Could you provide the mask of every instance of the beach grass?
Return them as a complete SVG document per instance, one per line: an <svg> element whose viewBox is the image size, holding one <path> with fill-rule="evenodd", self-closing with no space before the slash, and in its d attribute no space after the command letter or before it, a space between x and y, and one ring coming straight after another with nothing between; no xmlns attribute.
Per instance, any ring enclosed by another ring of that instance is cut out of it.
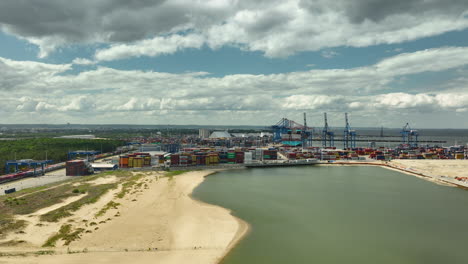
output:
<svg viewBox="0 0 468 264"><path fill-rule="evenodd" d="M31 214L41 209L49 207L61 202L70 197L84 195L81 199L78 200L40 216L40 221L55 222L65 217L71 216L73 212L85 205L95 203L106 193L110 190L115 189L121 184L127 186L123 195L129 191L144 174L133 175L131 171L110 171L91 176L72 178L64 183L64 182L48 184L44 186L29 188L22 190L18 192L0 197L0 238L5 237L8 233L20 231L27 225L26 221L14 219L14 215L24 215ZM99 178L108 175L112 175L117 177L119 181L109 184L92 184L91 182ZM109 208L115 207L117 203L109 205Z"/></svg>
<svg viewBox="0 0 468 264"><path fill-rule="evenodd" d="M171 179L175 176L188 172L190 170L176 170L172 171L169 171L165 173L165 177L169 177L169 179Z"/></svg>
<svg viewBox="0 0 468 264"><path fill-rule="evenodd" d="M26 221L22 220L18 220L14 219L11 215L5 214L0 214L0 238L2 238L6 236L6 234L23 229L26 225Z"/></svg>
<svg viewBox="0 0 468 264"><path fill-rule="evenodd" d="M110 190L117 188L117 183L110 184L94 185L90 185L80 186L86 191L86 195L82 198L76 201L40 216L40 220L50 222L56 222L60 219L66 217L71 216L72 212L76 211L86 204L90 204L94 203L102 196Z"/></svg>
<svg viewBox="0 0 468 264"><path fill-rule="evenodd" d="M53 247L56 245L57 241L61 240L65 241L63 245L68 245L72 242L80 238L80 234L85 230L82 228L78 228L74 230L72 226L73 225L67 224L63 225L62 225L58 233L50 237L43 245L43 247Z"/></svg>
<svg viewBox="0 0 468 264"><path fill-rule="evenodd" d="M113 202L115 201L111 201L107 203L99 212L95 214L95 217L98 217L103 215L110 209L117 209L120 204L121 203Z"/></svg>

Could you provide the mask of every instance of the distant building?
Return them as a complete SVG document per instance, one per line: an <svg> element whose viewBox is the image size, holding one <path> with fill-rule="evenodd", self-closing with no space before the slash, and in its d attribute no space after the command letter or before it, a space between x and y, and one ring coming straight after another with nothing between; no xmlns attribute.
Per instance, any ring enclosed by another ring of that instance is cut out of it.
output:
<svg viewBox="0 0 468 264"><path fill-rule="evenodd" d="M210 131L207 129L199 129L199 138L209 138L210 136Z"/></svg>
<svg viewBox="0 0 468 264"><path fill-rule="evenodd" d="M267 132L261 132L259 136L262 137L273 137L273 133Z"/></svg>
<svg viewBox="0 0 468 264"><path fill-rule="evenodd" d="M99 163L92 163L91 165L95 172L96 171L101 171L114 170L118 169L118 165L117 164Z"/></svg>
<svg viewBox="0 0 468 264"><path fill-rule="evenodd" d="M96 139L96 136L94 135L68 135L64 136L57 137L59 138L76 139Z"/></svg>
<svg viewBox="0 0 468 264"><path fill-rule="evenodd" d="M161 151L161 145L153 144L141 144L139 149L140 151L140 152L157 151Z"/></svg>
<svg viewBox="0 0 468 264"><path fill-rule="evenodd" d="M215 131L208 137L211 138L231 138L232 136L231 134L226 131Z"/></svg>

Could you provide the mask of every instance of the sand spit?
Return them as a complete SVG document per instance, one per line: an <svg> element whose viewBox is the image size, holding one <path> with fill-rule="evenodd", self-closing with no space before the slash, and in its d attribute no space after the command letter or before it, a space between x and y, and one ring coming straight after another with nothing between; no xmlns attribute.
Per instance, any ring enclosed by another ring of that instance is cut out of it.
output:
<svg viewBox="0 0 468 264"><path fill-rule="evenodd" d="M80 239L73 242L67 246L58 244L56 248L40 248L36 242L36 247L21 247L0 248L0 253L37 252L41 250L55 250L54 255L44 255L30 254L26 257L16 256L8 256L0 257L0 263L115 263L217 263L246 233L249 227L246 223L232 216L229 210L194 200L190 196L194 188L199 185L210 172L206 171L193 171L169 178L153 174L144 176L140 180L139 188L135 188L122 198L116 198L114 193L110 192L100 199L97 203L83 207L71 217L63 221L85 229ZM95 214L110 201L119 203L118 207L109 209L99 217Z"/></svg>
<svg viewBox="0 0 468 264"><path fill-rule="evenodd" d="M378 166L410 175L441 185L455 187L468 188L468 181L459 181L454 178L457 177L468 177L468 160L413 160L397 159L388 162L382 161L341 161L317 164L320 166Z"/></svg>
<svg viewBox="0 0 468 264"><path fill-rule="evenodd" d="M419 172L430 175L446 176L451 178L458 177L468 177L468 160L393 160L390 164L396 166L417 172Z"/></svg>
<svg viewBox="0 0 468 264"><path fill-rule="evenodd" d="M455 186L464 188L468 188L468 182L455 180L455 177L468 177L468 160L393 160L387 163L387 168L400 171L440 184L450 186Z"/></svg>

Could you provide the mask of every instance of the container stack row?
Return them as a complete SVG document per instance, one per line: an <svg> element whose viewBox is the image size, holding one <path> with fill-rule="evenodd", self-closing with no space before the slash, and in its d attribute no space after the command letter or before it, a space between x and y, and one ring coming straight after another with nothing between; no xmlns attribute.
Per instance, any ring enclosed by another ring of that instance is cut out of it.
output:
<svg viewBox="0 0 468 264"><path fill-rule="evenodd" d="M119 165L120 168L133 168L150 167L151 165L151 161L152 159L150 154L148 153L134 153L132 154L127 155L123 156L120 156Z"/></svg>

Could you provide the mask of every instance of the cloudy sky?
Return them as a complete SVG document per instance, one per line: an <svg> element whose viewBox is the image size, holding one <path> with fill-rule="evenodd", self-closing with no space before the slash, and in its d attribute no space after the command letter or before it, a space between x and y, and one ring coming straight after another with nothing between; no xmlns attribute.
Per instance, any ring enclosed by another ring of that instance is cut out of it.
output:
<svg viewBox="0 0 468 264"><path fill-rule="evenodd" d="M353 126L401 127L408 121L414 128L468 128L468 1L464 0L277 0L139 0L88 0L74 1L52 0L1 0L0 7L0 123L30 123L137 124L272 125L283 117L301 121L303 111L309 115L308 124L322 126L322 112L328 112L330 126L343 126L344 112L348 112Z"/></svg>

